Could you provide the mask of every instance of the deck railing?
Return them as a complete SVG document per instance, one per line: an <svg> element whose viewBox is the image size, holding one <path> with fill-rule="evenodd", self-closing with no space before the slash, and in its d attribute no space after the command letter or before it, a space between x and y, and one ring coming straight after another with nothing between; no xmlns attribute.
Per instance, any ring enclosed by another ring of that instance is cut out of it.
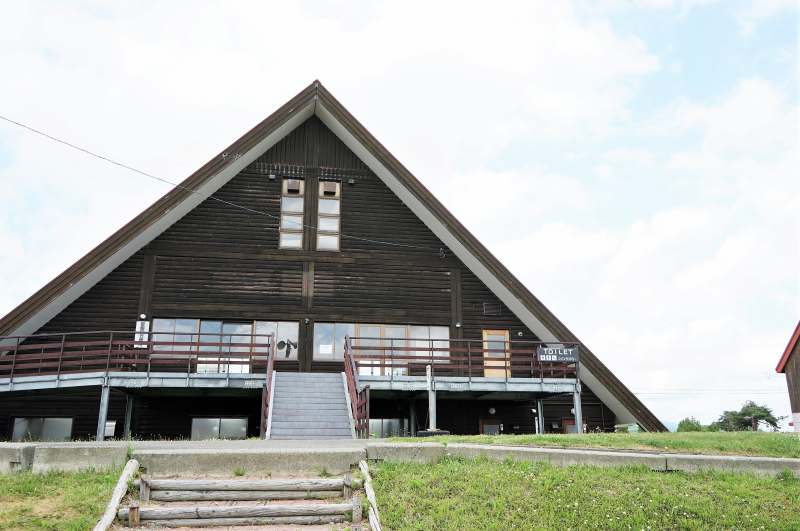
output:
<svg viewBox="0 0 800 531"><path fill-rule="evenodd" d="M89 332L0 337L0 378L45 375L60 375L79 372L114 371L201 373L267 373L274 357L275 343L273 334L178 334L165 340L162 334L121 331L93 331Z"/></svg>
<svg viewBox="0 0 800 531"><path fill-rule="evenodd" d="M356 362L351 354L351 350L349 347L350 338L345 337L344 361L344 370L346 377L348 391L351 407L351 412L354 420L356 435L360 438L369 438L369 385L359 390L359 374Z"/></svg>
<svg viewBox="0 0 800 531"><path fill-rule="evenodd" d="M547 356L539 356L539 347L581 348L578 342L506 341L507 342L452 339L400 339L365 337L352 337L345 340L345 360L352 359L354 375L385 377L390 380L397 376L425 376L426 366L430 365L434 376L465 377L469 379L481 377L507 380L511 378L577 378L578 363L546 361Z"/></svg>

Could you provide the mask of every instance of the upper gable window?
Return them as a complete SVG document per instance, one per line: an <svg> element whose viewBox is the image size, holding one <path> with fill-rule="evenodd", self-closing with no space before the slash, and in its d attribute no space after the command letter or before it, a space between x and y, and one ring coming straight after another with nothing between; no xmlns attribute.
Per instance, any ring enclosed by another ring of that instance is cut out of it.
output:
<svg viewBox="0 0 800 531"><path fill-rule="evenodd" d="M289 178L283 179L281 202L280 236L279 247L283 249L299 249L303 248L304 204L305 183L302 179Z"/></svg>
<svg viewBox="0 0 800 531"><path fill-rule="evenodd" d="M317 250L336 251L340 250L340 223L341 201L341 182L324 180L319 182L318 216L317 235Z"/></svg>

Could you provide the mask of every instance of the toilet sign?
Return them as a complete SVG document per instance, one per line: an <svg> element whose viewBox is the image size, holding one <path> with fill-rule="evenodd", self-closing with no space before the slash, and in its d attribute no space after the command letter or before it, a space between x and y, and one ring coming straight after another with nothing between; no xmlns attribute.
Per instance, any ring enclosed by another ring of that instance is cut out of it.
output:
<svg viewBox="0 0 800 531"><path fill-rule="evenodd" d="M579 349L577 346L569 347L555 347L537 346L537 355L540 361L548 362L571 363L577 363L579 360Z"/></svg>

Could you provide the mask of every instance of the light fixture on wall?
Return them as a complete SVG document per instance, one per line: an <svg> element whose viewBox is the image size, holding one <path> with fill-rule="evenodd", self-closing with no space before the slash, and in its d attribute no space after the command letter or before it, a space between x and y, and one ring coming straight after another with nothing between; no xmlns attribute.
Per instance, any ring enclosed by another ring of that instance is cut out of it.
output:
<svg viewBox="0 0 800 531"><path fill-rule="evenodd" d="M496 413L496 409L494 407L490 407L488 411L490 415L494 415Z"/></svg>
<svg viewBox="0 0 800 531"><path fill-rule="evenodd" d="M456 328L461 328L462 324L461 322L456 322L455 325Z"/></svg>

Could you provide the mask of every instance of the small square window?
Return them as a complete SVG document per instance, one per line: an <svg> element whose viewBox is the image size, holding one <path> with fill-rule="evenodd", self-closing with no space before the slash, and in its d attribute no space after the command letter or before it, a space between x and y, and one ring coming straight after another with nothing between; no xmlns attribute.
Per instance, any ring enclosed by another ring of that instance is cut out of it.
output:
<svg viewBox="0 0 800 531"><path fill-rule="evenodd" d="M318 234L317 239L317 250L339 250L339 235Z"/></svg>
<svg viewBox="0 0 800 531"><path fill-rule="evenodd" d="M318 228L320 231L331 232L339 232L339 217L324 217L320 216L318 221Z"/></svg>
<svg viewBox="0 0 800 531"><path fill-rule="evenodd" d="M319 210L318 208L320 214L330 214L335 215L339 214L340 210L340 201L335 199L322 199L322 197L319 201Z"/></svg>
<svg viewBox="0 0 800 531"><path fill-rule="evenodd" d="M295 249L302 248L302 233L280 232L280 248L288 248Z"/></svg>
<svg viewBox="0 0 800 531"><path fill-rule="evenodd" d="M282 200L281 210L285 213L289 212L292 213L303 213L304 206L304 202L302 197L283 197Z"/></svg>
<svg viewBox="0 0 800 531"><path fill-rule="evenodd" d="M300 231L303 227L303 215L296 215L284 214L281 219L281 230L295 230Z"/></svg>

